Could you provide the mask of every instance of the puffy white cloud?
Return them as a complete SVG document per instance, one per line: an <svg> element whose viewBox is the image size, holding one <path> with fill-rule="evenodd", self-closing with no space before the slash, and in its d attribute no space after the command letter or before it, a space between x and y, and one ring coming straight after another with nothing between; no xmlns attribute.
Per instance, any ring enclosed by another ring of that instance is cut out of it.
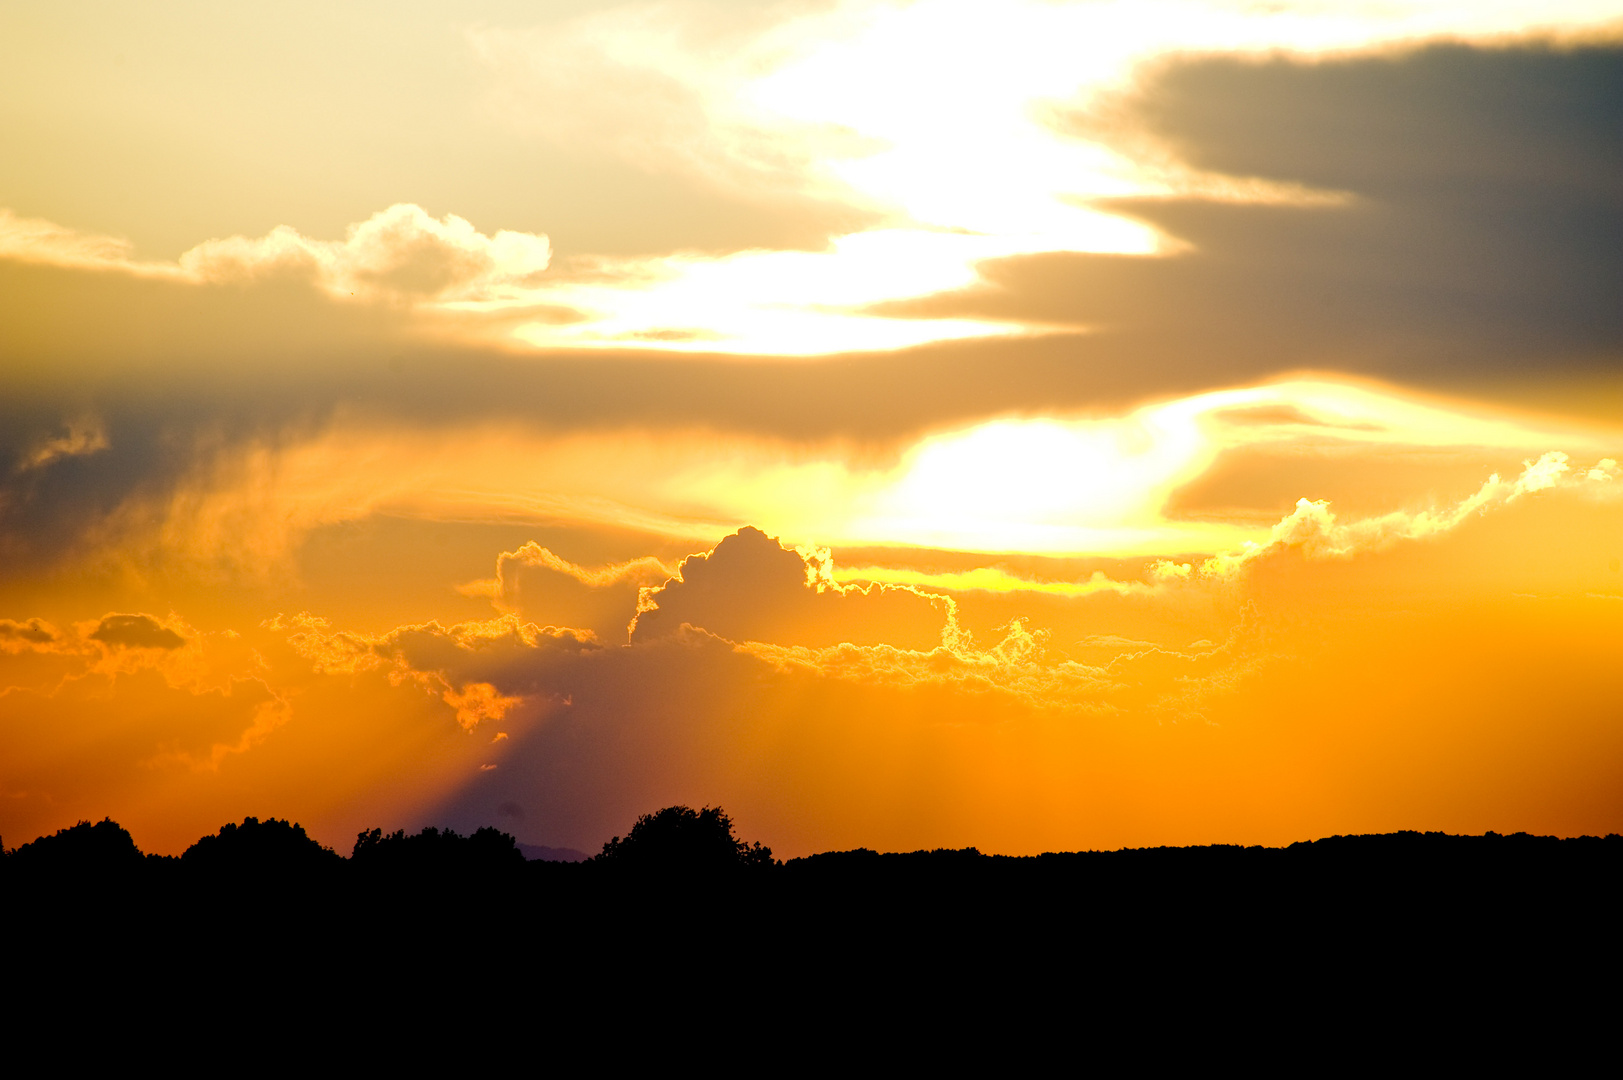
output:
<svg viewBox="0 0 1623 1080"><path fill-rule="evenodd" d="M181 255L179 265L189 276L202 281L225 281L281 272L307 274L332 295L405 302L488 303L519 299L535 289L552 256L546 236L502 230L489 237L455 214L437 220L415 204L397 204L350 228L344 241L311 240L285 225L260 238L231 237L204 242Z"/></svg>
<svg viewBox="0 0 1623 1080"><path fill-rule="evenodd" d="M206 240L182 254L176 263L137 260L132 244L119 238L84 233L41 219L22 218L0 207L0 258L84 270L111 271L204 284L234 282L284 275L309 280L334 298L400 303L480 307L533 300L552 256L547 236L503 229L488 236L454 213L437 219L415 204L396 204L349 228L343 240L318 240L283 224L260 238L236 236Z"/></svg>

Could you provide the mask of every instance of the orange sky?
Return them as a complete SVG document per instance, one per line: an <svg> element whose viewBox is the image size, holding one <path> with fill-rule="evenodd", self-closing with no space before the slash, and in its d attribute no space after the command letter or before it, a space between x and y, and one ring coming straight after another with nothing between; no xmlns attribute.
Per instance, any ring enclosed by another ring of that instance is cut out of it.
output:
<svg viewBox="0 0 1623 1080"><path fill-rule="evenodd" d="M83 818L115 817L147 851L176 852L231 818L289 816L343 852L361 828L499 827L530 843L590 850L660 805L717 805L778 853L973 845L999 852L1213 842L1266 843L1395 828L1604 834L1623 827L1623 7L1613 4L842 3L553 3L294 5L271 16L178 2L140 13L90 4L0 15L0 386L0 838L13 846Z"/></svg>

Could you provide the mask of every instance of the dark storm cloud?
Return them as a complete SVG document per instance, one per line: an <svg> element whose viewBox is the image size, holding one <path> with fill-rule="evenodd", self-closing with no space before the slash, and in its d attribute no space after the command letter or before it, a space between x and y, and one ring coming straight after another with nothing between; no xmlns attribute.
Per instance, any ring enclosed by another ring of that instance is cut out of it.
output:
<svg viewBox="0 0 1623 1080"><path fill-rule="evenodd" d="M1165 67L1130 106L1128 128L1157 135L1190 165L1235 176L1294 182L1354 195L1346 205L1288 206L1129 199L1114 205L1192 244L1195 251L1166 259L1073 255L1034 256L983 267L991 287L890 308L931 315L972 314L1090 325L1100 332L1073 347L1078 366L1131 364L1144 389L1236 380L1308 364L1440 385L1532 368L1547 374L1617 369L1623 340L1623 50L1439 46L1394 56L1313 62L1222 58L1178 61Z"/></svg>

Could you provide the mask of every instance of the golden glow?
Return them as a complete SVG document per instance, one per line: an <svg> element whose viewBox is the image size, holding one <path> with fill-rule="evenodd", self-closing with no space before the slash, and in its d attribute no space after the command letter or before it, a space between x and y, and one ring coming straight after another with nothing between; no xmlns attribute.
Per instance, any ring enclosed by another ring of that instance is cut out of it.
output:
<svg viewBox="0 0 1623 1080"><path fill-rule="evenodd" d="M1408 42L1427 35L1484 36L1539 29L1581 28L1615 15L1606 4L1372 5L1172 3L975 3L968 0L927 0L907 5L849 4L773 27L724 59L688 43L682 7L589 16L560 36L479 28L470 35L515 108L548 106L549 117L525 112L519 125L563 124L568 138L593 138L555 104L571 94L558 75L671 80L697 103L708 139L700 150L672 143L687 125L629 100L609 125L619 151L658 167L694 169L715 181L743 183L766 172L774 181L872 208L889 223L883 230L834 237L825 252L663 257L606 264L607 281L559 287L548 300L587 313L578 324L526 323L514 331L520 339L541 347L637 344L648 348L797 355L893 348L978 335L1042 331L1045 327L970 320L885 319L855 313L864 305L961 288L978 280L975 264L983 259L1048 252L1172 255L1182 243L1090 201L1131 196L1194 196L1255 203L1335 203L1346 194L1202 172L1161 157L1133 159L1115 146L1059 132L1049 117L1083 113L1130 85L1145 61L1184 50L1335 52Z"/></svg>
<svg viewBox="0 0 1623 1080"><path fill-rule="evenodd" d="M1132 844L1265 842L1397 828L1613 832L1623 829L1623 421L1617 320L1578 294L1607 276L1605 237L1539 223L1593 221L1610 181L1570 133L1593 121L1596 66L1619 63L1619 3L845 1L792 6L647 2L500 10L409 0L381 9L291 1L270 13L11 5L0 17L0 423L0 832L11 846L81 818L117 817L146 849L171 852L243 814L295 817L340 849L359 828L496 825L531 843L592 849L639 814L673 802L718 805L786 857L829 848L966 846L1009 852ZM1253 145L1222 130L1268 112L1244 96L1277 76L1384 130L1320 143L1281 127ZM1220 122L1141 130L1189 76L1237 86ZM1525 121L1541 130L1505 154L1432 146L1414 131L1506 131ZM1539 93L1496 113L1480 101L1517 64Z"/></svg>
<svg viewBox="0 0 1623 1080"><path fill-rule="evenodd" d="M996 567L977 567L968 571L936 572L905 568L867 565L847 568L836 567L830 571L834 580L846 583L869 582L910 585L953 592L1032 592L1064 597L1083 597L1105 592L1123 595L1145 591L1151 587L1142 582L1113 580L1099 570L1080 581L1040 581L1018 576Z"/></svg>
<svg viewBox="0 0 1623 1080"><path fill-rule="evenodd" d="M352 426L284 444L251 445L213 462L160 504L134 498L111 517L110 555L146 563L161 557L267 573L311 530L378 514L479 521L631 526L694 540L717 536L746 521L796 543L924 546L967 551L1124 557L1233 552L1270 543L1278 519L1178 520L1165 512L1176 491L1211 470L1225 452L1286 447L1293 458L1378 463L1407 451L1493 462L1508 475L1530 456L1572 453L1575 479L1621 453L1623 433L1545 423L1425 400L1366 385L1314 380L1218 391L1146 406L1120 417L996 420L928 437L902 450L889 468L860 463L838 445L812 449L764 440L699 432L646 435L611 432L552 437L506 426L423 433ZM1393 490L1384 512L1414 515L1418 531L1444 530L1515 489L1496 480L1454 509L1439 510L1425 491ZM1487 481L1488 468L1471 469L1464 497ZM1289 501L1324 498L1318 491L1292 491Z"/></svg>
<svg viewBox="0 0 1623 1080"><path fill-rule="evenodd" d="M623 347L629 343L680 351L807 355L906 347L939 340L1017 333L1021 326L978 320L900 319L857 314L862 306L966 287L977 279L972 266L978 259L1018 253L1019 248L995 237L908 230L879 230L835 238L826 252L745 252L720 258L676 256L605 267L607 280L556 286L542 291L536 298L587 314L575 323L524 323L513 332L530 345L554 347Z"/></svg>

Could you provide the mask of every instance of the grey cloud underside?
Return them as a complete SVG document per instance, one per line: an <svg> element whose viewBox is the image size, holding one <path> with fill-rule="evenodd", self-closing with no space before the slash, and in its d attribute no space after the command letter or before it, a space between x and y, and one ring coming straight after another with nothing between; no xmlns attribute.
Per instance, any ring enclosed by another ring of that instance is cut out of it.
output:
<svg viewBox="0 0 1623 1080"><path fill-rule="evenodd" d="M1308 208L1140 200L1117 205L1195 245L1175 258L1039 255L984 266L990 286L889 307L897 315L985 315L1092 329L1034 340L962 342L887 354L786 361L615 353L521 356L414 342L388 311L332 303L296 280L207 288L10 264L0 265L0 552L16 572L66 551L131 494L161 495L206 456L250 439L272 445L360 419L430 428L492 419L543 428L702 427L799 439L845 438L891 446L924 429L999 413L1110 406L1311 367L1387 377L1411 385L1475 391L1498 380L1616 374L1623 362L1623 48L1477 50L1450 45L1387 58L1306 63L1194 59L1167 66L1129 107L1133 116L1199 167L1353 192L1352 205ZM110 449L19 471L32 449L84 414L102 422Z"/></svg>
<svg viewBox="0 0 1623 1080"><path fill-rule="evenodd" d="M991 286L887 309L910 314L988 316L1093 325L1101 332L1075 346L1079 363L1132 363L1145 383L1181 384L1196 370L1215 382L1301 366L1322 366L1442 386L1509 371L1616 370L1623 346L1623 51L1436 47L1400 56L1310 64L1207 59L1168 66L1129 108L1134 128L1159 135L1188 164L1236 176L1291 181L1354 195L1349 206L1291 207L1129 199L1113 205L1195 245L1195 252L1168 259L1059 255L1011 259L984 269Z"/></svg>

